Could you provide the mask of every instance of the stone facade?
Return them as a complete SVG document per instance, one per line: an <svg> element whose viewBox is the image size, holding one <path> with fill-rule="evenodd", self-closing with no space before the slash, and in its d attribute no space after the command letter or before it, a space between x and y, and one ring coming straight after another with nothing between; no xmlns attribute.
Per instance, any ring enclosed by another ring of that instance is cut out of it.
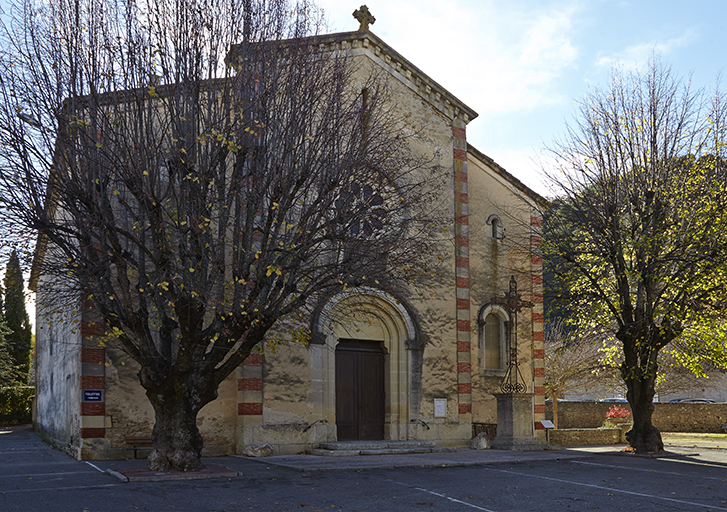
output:
<svg viewBox="0 0 727 512"><path fill-rule="evenodd" d="M278 351L253 354L220 386L219 398L200 411L198 423L205 442L204 455L240 453L247 447L269 442L275 453L296 453L337 438L336 395L336 357L339 340L366 340L378 343L383 353L384 440L431 440L443 445L465 447L472 436L472 423L497 423L496 393L503 378L511 340L518 336L518 361L528 393L532 393L534 417L526 428L544 441L545 433L537 420L544 419L542 269L538 248L540 241L540 219L536 212L543 199L466 141L467 124L478 115L369 31L321 36L317 42L333 51L348 50L361 74L374 67L388 72L394 107L402 112L400 129L412 134L411 151L430 158L446 172L451 188L444 198L451 222L441 250L447 271L437 278L436 293L430 297L366 287L334 295L321 304L310 321L312 336L310 345L292 344ZM137 379L138 366L114 346L102 347L91 340L104 330L89 308L82 308L77 341L66 345L63 365L48 354L62 341L56 325L41 308L38 314L38 375L52 375L50 389L45 377L39 378L37 428L48 436L74 447L76 456L87 459L131 456L125 439L151 435L154 414ZM506 292L513 275L524 298L535 305L521 312L514 327L507 311L492 301ZM40 304L44 293L54 293L41 277L36 284ZM494 350L501 360L486 363L486 356ZM63 389L59 391L57 373L63 374ZM502 345L493 346L492 331Z"/></svg>

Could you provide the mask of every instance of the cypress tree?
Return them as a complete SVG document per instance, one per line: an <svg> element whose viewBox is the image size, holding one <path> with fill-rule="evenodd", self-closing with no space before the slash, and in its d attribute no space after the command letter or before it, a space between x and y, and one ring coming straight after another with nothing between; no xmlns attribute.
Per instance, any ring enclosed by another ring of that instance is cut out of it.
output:
<svg viewBox="0 0 727 512"><path fill-rule="evenodd" d="M29 375L32 333L30 323L25 304L24 282L17 252L13 251L8 262L4 281L5 291L4 318L8 331L5 337L12 365L18 372L19 383L27 383Z"/></svg>
<svg viewBox="0 0 727 512"><path fill-rule="evenodd" d="M17 377L9 351L8 343L6 338L8 334L4 319L3 296L3 289L0 284L0 386L8 386L16 383Z"/></svg>
<svg viewBox="0 0 727 512"><path fill-rule="evenodd" d="M10 386L17 383L19 380L17 371L13 364L6 338L8 334L8 332L4 320L0 314L0 387Z"/></svg>

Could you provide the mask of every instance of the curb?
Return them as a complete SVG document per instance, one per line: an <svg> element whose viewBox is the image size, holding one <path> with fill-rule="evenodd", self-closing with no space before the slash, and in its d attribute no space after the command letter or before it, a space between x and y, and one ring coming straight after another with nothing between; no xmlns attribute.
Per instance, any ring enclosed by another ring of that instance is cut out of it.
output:
<svg viewBox="0 0 727 512"><path fill-rule="evenodd" d="M210 465L198 471L188 472L170 472L152 471L146 468L140 468L117 470L107 469L106 473L119 479L124 482L174 481L219 478L228 478L242 476L241 472L235 471L223 466L215 465Z"/></svg>

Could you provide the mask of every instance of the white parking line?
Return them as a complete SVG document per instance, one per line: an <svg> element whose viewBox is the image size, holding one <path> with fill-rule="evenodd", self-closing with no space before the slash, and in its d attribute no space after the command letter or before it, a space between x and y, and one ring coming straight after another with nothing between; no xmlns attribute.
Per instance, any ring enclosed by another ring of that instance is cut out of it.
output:
<svg viewBox="0 0 727 512"><path fill-rule="evenodd" d="M94 472L89 470L90 471L71 471L61 472L39 473L14 474L10 475L0 475L0 479L11 478L30 478L48 476L58 476L60 477L69 475L86 474L95 474Z"/></svg>
<svg viewBox="0 0 727 512"><path fill-rule="evenodd" d="M466 502L434 492L435 491L430 491L426 489L418 487L415 487L415 489L420 491L434 495L439 497L444 498L450 501L464 505L481 511L490 512L495 512L488 509L483 508L470 503Z"/></svg>
<svg viewBox="0 0 727 512"><path fill-rule="evenodd" d="M715 505L710 505L661 496L624 490L596 485L555 478L529 474L508 470L497 470L485 466L484 470L504 473L534 478L585 487L593 488L607 491L613 493L618 493L655 499L661 500L705 508L712 510L722 510L727 511L727 508L720 507Z"/></svg>
<svg viewBox="0 0 727 512"><path fill-rule="evenodd" d="M572 463L579 464L605 467L618 469L622 469L630 471L639 471L651 473L664 474L685 477L693 476L682 473L667 471L653 470L642 468L637 468L598 463L589 462L573 460ZM700 480L708 479L713 480L724 481L724 478L703 476L699 476ZM720 467L724 468L724 466L716 466ZM707 465L705 464L700 464L701 465Z"/></svg>
<svg viewBox="0 0 727 512"><path fill-rule="evenodd" d="M16 468L26 466L41 466L45 467L53 465L54 466L66 465L71 466L76 466L79 462L75 460L67 460L69 461L52 462L48 462L42 461L44 462L22 463L17 463L13 462L11 467Z"/></svg>
<svg viewBox="0 0 727 512"><path fill-rule="evenodd" d="M0 451L0 456L21 454L34 453L48 451L42 447L40 447L36 449L11 450L5 451Z"/></svg>
<svg viewBox="0 0 727 512"><path fill-rule="evenodd" d="M21 489L9 490L4 490L0 491L0 495L8 494L12 493L33 492L49 491L72 490L81 490L103 488L116 487L118 484L105 484L101 485L81 486L58 487L44 488Z"/></svg>
<svg viewBox="0 0 727 512"><path fill-rule="evenodd" d="M714 462L710 463L703 460L697 460L675 459L664 459L664 462L668 462L675 463L696 465L703 466L713 467L721 469L727 469L725 463Z"/></svg>
<svg viewBox="0 0 727 512"><path fill-rule="evenodd" d="M423 492L454 502L460 504L464 505L471 508L485 512L494 512L494 511L460 500L438 493L424 488L418 487L401 482L389 479L385 479L386 481L400 485Z"/></svg>
<svg viewBox="0 0 727 512"><path fill-rule="evenodd" d="M102 470L95 465L87 461L83 461L87 464L98 471L102 473L106 473L104 472L106 471Z"/></svg>

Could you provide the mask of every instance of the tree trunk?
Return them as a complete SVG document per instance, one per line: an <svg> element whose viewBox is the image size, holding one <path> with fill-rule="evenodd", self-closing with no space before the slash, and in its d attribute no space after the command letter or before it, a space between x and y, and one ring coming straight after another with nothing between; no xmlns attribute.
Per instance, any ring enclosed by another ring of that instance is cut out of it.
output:
<svg viewBox="0 0 727 512"><path fill-rule="evenodd" d="M203 440L196 424L196 418L201 406L195 406L188 391L184 389L172 389L176 386L168 385L164 389L148 390L147 395L155 410L155 423L152 434L153 449L147 460L148 468L155 471L195 471L204 467L201 461L201 452L203 445Z"/></svg>
<svg viewBox="0 0 727 512"><path fill-rule="evenodd" d="M558 429L558 395L556 394L552 394L551 392L552 398L552 399L553 421L555 429Z"/></svg>
<svg viewBox="0 0 727 512"><path fill-rule="evenodd" d="M626 361L622 369L622 374L627 387L627 398L632 410L633 426L626 434L626 438L636 453L655 453L662 452L664 448L660 432L652 423L652 415L654 410L653 399L655 393L656 361L649 361L649 371L644 371L640 368L627 368Z"/></svg>

